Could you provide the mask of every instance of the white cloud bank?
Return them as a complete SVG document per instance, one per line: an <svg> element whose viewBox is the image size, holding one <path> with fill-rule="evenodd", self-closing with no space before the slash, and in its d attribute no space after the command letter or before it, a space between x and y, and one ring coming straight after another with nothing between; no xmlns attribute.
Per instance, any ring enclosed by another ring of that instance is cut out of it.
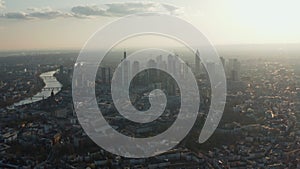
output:
<svg viewBox="0 0 300 169"><path fill-rule="evenodd" d="M90 18L99 16L112 17L119 17L123 16L137 13L158 12L166 13L176 15L181 13L181 9L175 6L168 4L157 3L151 2L125 2L121 3L113 3L105 4L103 9L96 5L90 6L78 6L72 7L70 12L63 12L58 10L54 10L50 8L41 8L43 9L31 8L24 12L11 12L5 13L0 17L8 19L47 19L52 19L62 17ZM0 0L0 3L4 0Z"/></svg>

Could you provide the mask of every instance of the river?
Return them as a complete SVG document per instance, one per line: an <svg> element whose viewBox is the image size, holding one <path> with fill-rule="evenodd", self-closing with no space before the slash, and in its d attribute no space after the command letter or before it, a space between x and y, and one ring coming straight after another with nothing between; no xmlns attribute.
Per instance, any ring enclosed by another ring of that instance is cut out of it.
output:
<svg viewBox="0 0 300 169"><path fill-rule="evenodd" d="M57 81L56 77L54 77L54 74L58 71L51 71L43 73L40 76L43 80L45 84L45 85L42 90L32 97L28 98L26 98L14 104L14 106L19 106L21 105L33 103L47 98L52 95L51 94L51 93L53 89L53 93L56 94L61 90L62 85L61 83Z"/></svg>

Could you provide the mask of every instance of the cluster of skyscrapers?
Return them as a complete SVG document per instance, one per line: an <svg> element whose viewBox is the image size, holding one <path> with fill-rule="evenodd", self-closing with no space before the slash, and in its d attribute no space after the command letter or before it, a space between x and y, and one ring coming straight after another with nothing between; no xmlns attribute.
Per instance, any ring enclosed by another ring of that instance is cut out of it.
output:
<svg viewBox="0 0 300 169"><path fill-rule="evenodd" d="M223 67L224 68L227 79L231 81L238 81L242 80L240 78L241 64L238 59L228 59L228 61L224 60L226 59L222 57L220 57L221 62ZM195 55L195 69L194 73L196 77L199 77L201 73L204 73L205 71L206 70L202 69L200 57L199 58L200 54L198 50ZM206 66L206 67L211 74L215 74L215 71L217 64L213 62L208 62Z"/></svg>
<svg viewBox="0 0 300 169"><path fill-rule="evenodd" d="M118 70L121 77L118 77L119 81L117 82L123 85L129 85L132 78L136 78L137 73L140 77L136 81L142 84L158 83L162 81L167 81L171 80L171 76L166 77L163 74L167 73L181 78L185 78L188 72L189 64L181 61L177 55L173 55L169 54L167 57L159 55L154 59L148 59L145 67L150 67L154 69L147 69L141 72L140 71L144 66L138 61L131 61L127 58L127 54L124 50L121 66ZM226 60L221 56L221 62L226 74L228 80L235 81L240 81L240 73L241 65L238 59L230 59ZM200 57L200 52L197 50L195 54L195 61L193 70L196 78L198 78L206 71L202 65ZM101 67L101 82L105 84L110 84L112 77L112 72L110 67ZM208 62L205 67L210 73L214 74L217 64L213 62ZM165 72L161 70L166 70L167 72L163 73Z"/></svg>

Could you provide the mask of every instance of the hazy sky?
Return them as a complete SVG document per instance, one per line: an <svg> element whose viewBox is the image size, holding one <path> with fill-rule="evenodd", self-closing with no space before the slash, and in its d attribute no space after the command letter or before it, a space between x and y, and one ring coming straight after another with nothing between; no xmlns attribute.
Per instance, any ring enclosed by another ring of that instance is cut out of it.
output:
<svg viewBox="0 0 300 169"><path fill-rule="evenodd" d="M215 44L234 44L273 43L300 43L300 24L299 20L300 14L300 1L296 0L193 0L154 0L150 1L102 0L0 0L0 50L31 49L77 49L81 48L87 39L100 27L120 17L137 12L162 12L177 16L187 20L197 27L202 32L207 36L209 40Z"/></svg>

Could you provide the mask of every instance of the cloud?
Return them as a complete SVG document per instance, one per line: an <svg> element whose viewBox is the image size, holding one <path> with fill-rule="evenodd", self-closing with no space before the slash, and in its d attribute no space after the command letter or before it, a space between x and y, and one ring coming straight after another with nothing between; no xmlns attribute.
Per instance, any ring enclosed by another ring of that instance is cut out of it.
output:
<svg viewBox="0 0 300 169"><path fill-rule="evenodd" d="M27 14L23 12L9 12L5 14L1 17L3 17L9 19L28 19Z"/></svg>
<svg viewBox="0 0 300 169"><path fill-rule="evenodd" d="M118 16L126 15L130 14L148 12L152 12L159 11L160 6L159 5L158 3L135 2L129 2L127 3L116 3L106 4L107 8L108 6L107 13L108 13L113 16L115 15Z"/></svg>
<svg viewBox="0 0 300 169"><path fill-rule="evenodd" d="M77 6L72 8L71 10L73 14L73 15L82 16L106 16L115 17L128 15L137 13L158 12L163 12L171 14L176 14L176 13L179 9L178 7L171 5L152 2L126 2L122 3L111 3L103 5L107 8L100 8L96 6Z"/></svg>
<svg viewBox="0 0 300 169"><path fill-rule="evenodd" d="M18 19L22 20L35 19L52 19L60 17L69 17L73 16L68 13L64 13L60 11L51 9L52 8L40 8L42 9L36 8L30 8L26 11L28 12L10 12L3 14L2 18L11 19Z"/></svg>
<svg viewBox="0 0 300 169"><path fill-rule="evenodd" d="M62 17L86 18L91 18L99 16L114 17L118 17L138 13L144 13L153 12L166 13L170 14L175 15L179 14L180 8L169 4L158 3L154 2L124 2L120 3L111 3L105 4L101 7L95 5L89 6L76 6L72 8L70 12L63 12L58 10L54 10L50 8L30 8L25 12L12 12L4 13L0 18L25 20L32 19L52 19ZM1 3L4 0L0 0Z"/></svg>
<svg viewBox="0 0 300 169"><path fill-rule="evenodd" d="M27 9L31 11L28 15L28 16L32 18L49 19L53 19L59 17L67 17L71 16L70 14L61 12L62 11L54 10L50 9L52 8L45 8L41 9L35 8L30 8L32 9Z"/></svg>
<svg viewBox="0 0 300 169"><path fill-rule="evenodd" d="M72 14L83 15L88 16L97 15L101 15L99 16L105 15L106 11L107 10L99 8L96 6L77 6L75 7L74 7L70 10L74 13Z"/></svg>
<svg viewBox="0 0 300 169"><path fill-rule="evenodd" d="M0 0L0 9L4 9L5 7L5 1L4 0Z"/></svg>
<svg viewBox="0 0 300 169"><path fill-rule="evenodd" d="M183 13L182 9L173 5L169 4L162 4L162 5L166 10L170 12L170 14L177 15Z"/></svg>

